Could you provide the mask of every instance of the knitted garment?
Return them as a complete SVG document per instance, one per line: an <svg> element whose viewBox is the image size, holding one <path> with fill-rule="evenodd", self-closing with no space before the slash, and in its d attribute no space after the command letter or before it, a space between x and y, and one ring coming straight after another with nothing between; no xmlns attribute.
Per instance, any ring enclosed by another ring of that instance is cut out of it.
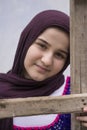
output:
<svg viewBox="0 0 87 130"><path fill-rule="evenodd" d="M54 121L50 124L45 126L39 127L24 127L14 126L14 129L12 130L71 130L71 115L69 114L59 114ZM70 94L70 77L68 77L66 83L65 88L63 92L63 96L64 95Z"/></svg>

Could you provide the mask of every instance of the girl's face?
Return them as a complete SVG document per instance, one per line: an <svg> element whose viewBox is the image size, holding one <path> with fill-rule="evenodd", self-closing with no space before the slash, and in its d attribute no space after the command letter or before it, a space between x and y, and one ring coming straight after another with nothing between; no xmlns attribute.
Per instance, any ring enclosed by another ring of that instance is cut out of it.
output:
<svg viewBox="0 0 87 130"><path fill-rule="evenodd" d="M57 28L48 28L40 35L38 37L34 42L29 48L26 54L24 62L24 69L25 67L24 74L25 78L32 79L36 81L42 81L54 75L55 75L61 71L64 66L65 63L67 58L69 45L69 39L68 35L64 32L60 30Z"/></svg>

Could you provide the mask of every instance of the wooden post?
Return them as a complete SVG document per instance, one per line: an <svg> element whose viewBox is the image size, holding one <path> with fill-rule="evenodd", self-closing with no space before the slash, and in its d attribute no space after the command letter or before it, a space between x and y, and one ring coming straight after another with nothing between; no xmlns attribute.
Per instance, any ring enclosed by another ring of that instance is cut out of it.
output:
<svg viewBox="0 0 87 130"><path fill-rule="evenodd" d="M87 93L87 0L71 0L70 3L70 14L71 18L70 23L71 21L70 28L71 26L70 43L71 59L71 89L73 94L83 93ZM82 126L82 125L75 120L75 118L77 114L73 114L72 117L72 130L87 130L87 128L83 127Z"/></svg>

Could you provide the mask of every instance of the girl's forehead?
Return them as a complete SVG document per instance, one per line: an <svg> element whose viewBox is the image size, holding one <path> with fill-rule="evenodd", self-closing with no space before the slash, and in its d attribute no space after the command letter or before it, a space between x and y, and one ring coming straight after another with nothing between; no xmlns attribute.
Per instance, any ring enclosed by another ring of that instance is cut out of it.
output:
<svg viewBox="0 0 87 130"><path fill-rule="evenodd" d="M55 36L59 33L63 34L67 36L69 39L69 34L67 33L68 32L63 29L57 26L51 26L49 27L48 27L41 31L41 32L37 37L37 38L44 35L45 36L46 35L47 36L51 35L51 36ZM53 35L53 34L54 34L55 35Z"/></svg>
<svg viewBox="0 0 87 130"><path fill-rule="evenodd" d="M67 35L67 33L57 28L49 27L51 28L48 28L42 33L38 36L38 38L42 37L46 39L49 39L50 37L50 40L56 40L54 41L58 40L62 40L64 37L65 42L67 38L69 41L69 35Z"/></svg>

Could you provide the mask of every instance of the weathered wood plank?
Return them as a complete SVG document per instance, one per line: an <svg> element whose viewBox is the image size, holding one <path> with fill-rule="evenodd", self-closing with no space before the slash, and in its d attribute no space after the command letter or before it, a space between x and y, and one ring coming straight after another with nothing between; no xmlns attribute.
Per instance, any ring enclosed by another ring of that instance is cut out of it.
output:
<svg viewBox="0 0 87 130"><path fill-rule="evenodd" d="M87 33L87 0L71 0L70 3L70 12L71 12L70 14L71 18L70 22L72 23L70 24L71 28L70 39L71 57L71 89L73 94L74 92L74 94L87 92L87 35L86 37ZM76 122L75 117L77 114L75 115L71 115L73 116L72 119L72 130L85 130L85 128L84 128L79 124L81 123Z"/></svg>
<svg viewBox="0 0 87 130"><path fill-rule="evenodd" d="M70 95L60 96L53 97L55 96L51 97L49 96L45 97L41 97L25 98L9 99L0 99L0 118L10 117L31 115L46 114L50 114L63 113L67 113L71 112L69 113L78 112L82 112L83 107L86 105L87 105L87 94L77 94L73 95L74 94Z"/></svg>

